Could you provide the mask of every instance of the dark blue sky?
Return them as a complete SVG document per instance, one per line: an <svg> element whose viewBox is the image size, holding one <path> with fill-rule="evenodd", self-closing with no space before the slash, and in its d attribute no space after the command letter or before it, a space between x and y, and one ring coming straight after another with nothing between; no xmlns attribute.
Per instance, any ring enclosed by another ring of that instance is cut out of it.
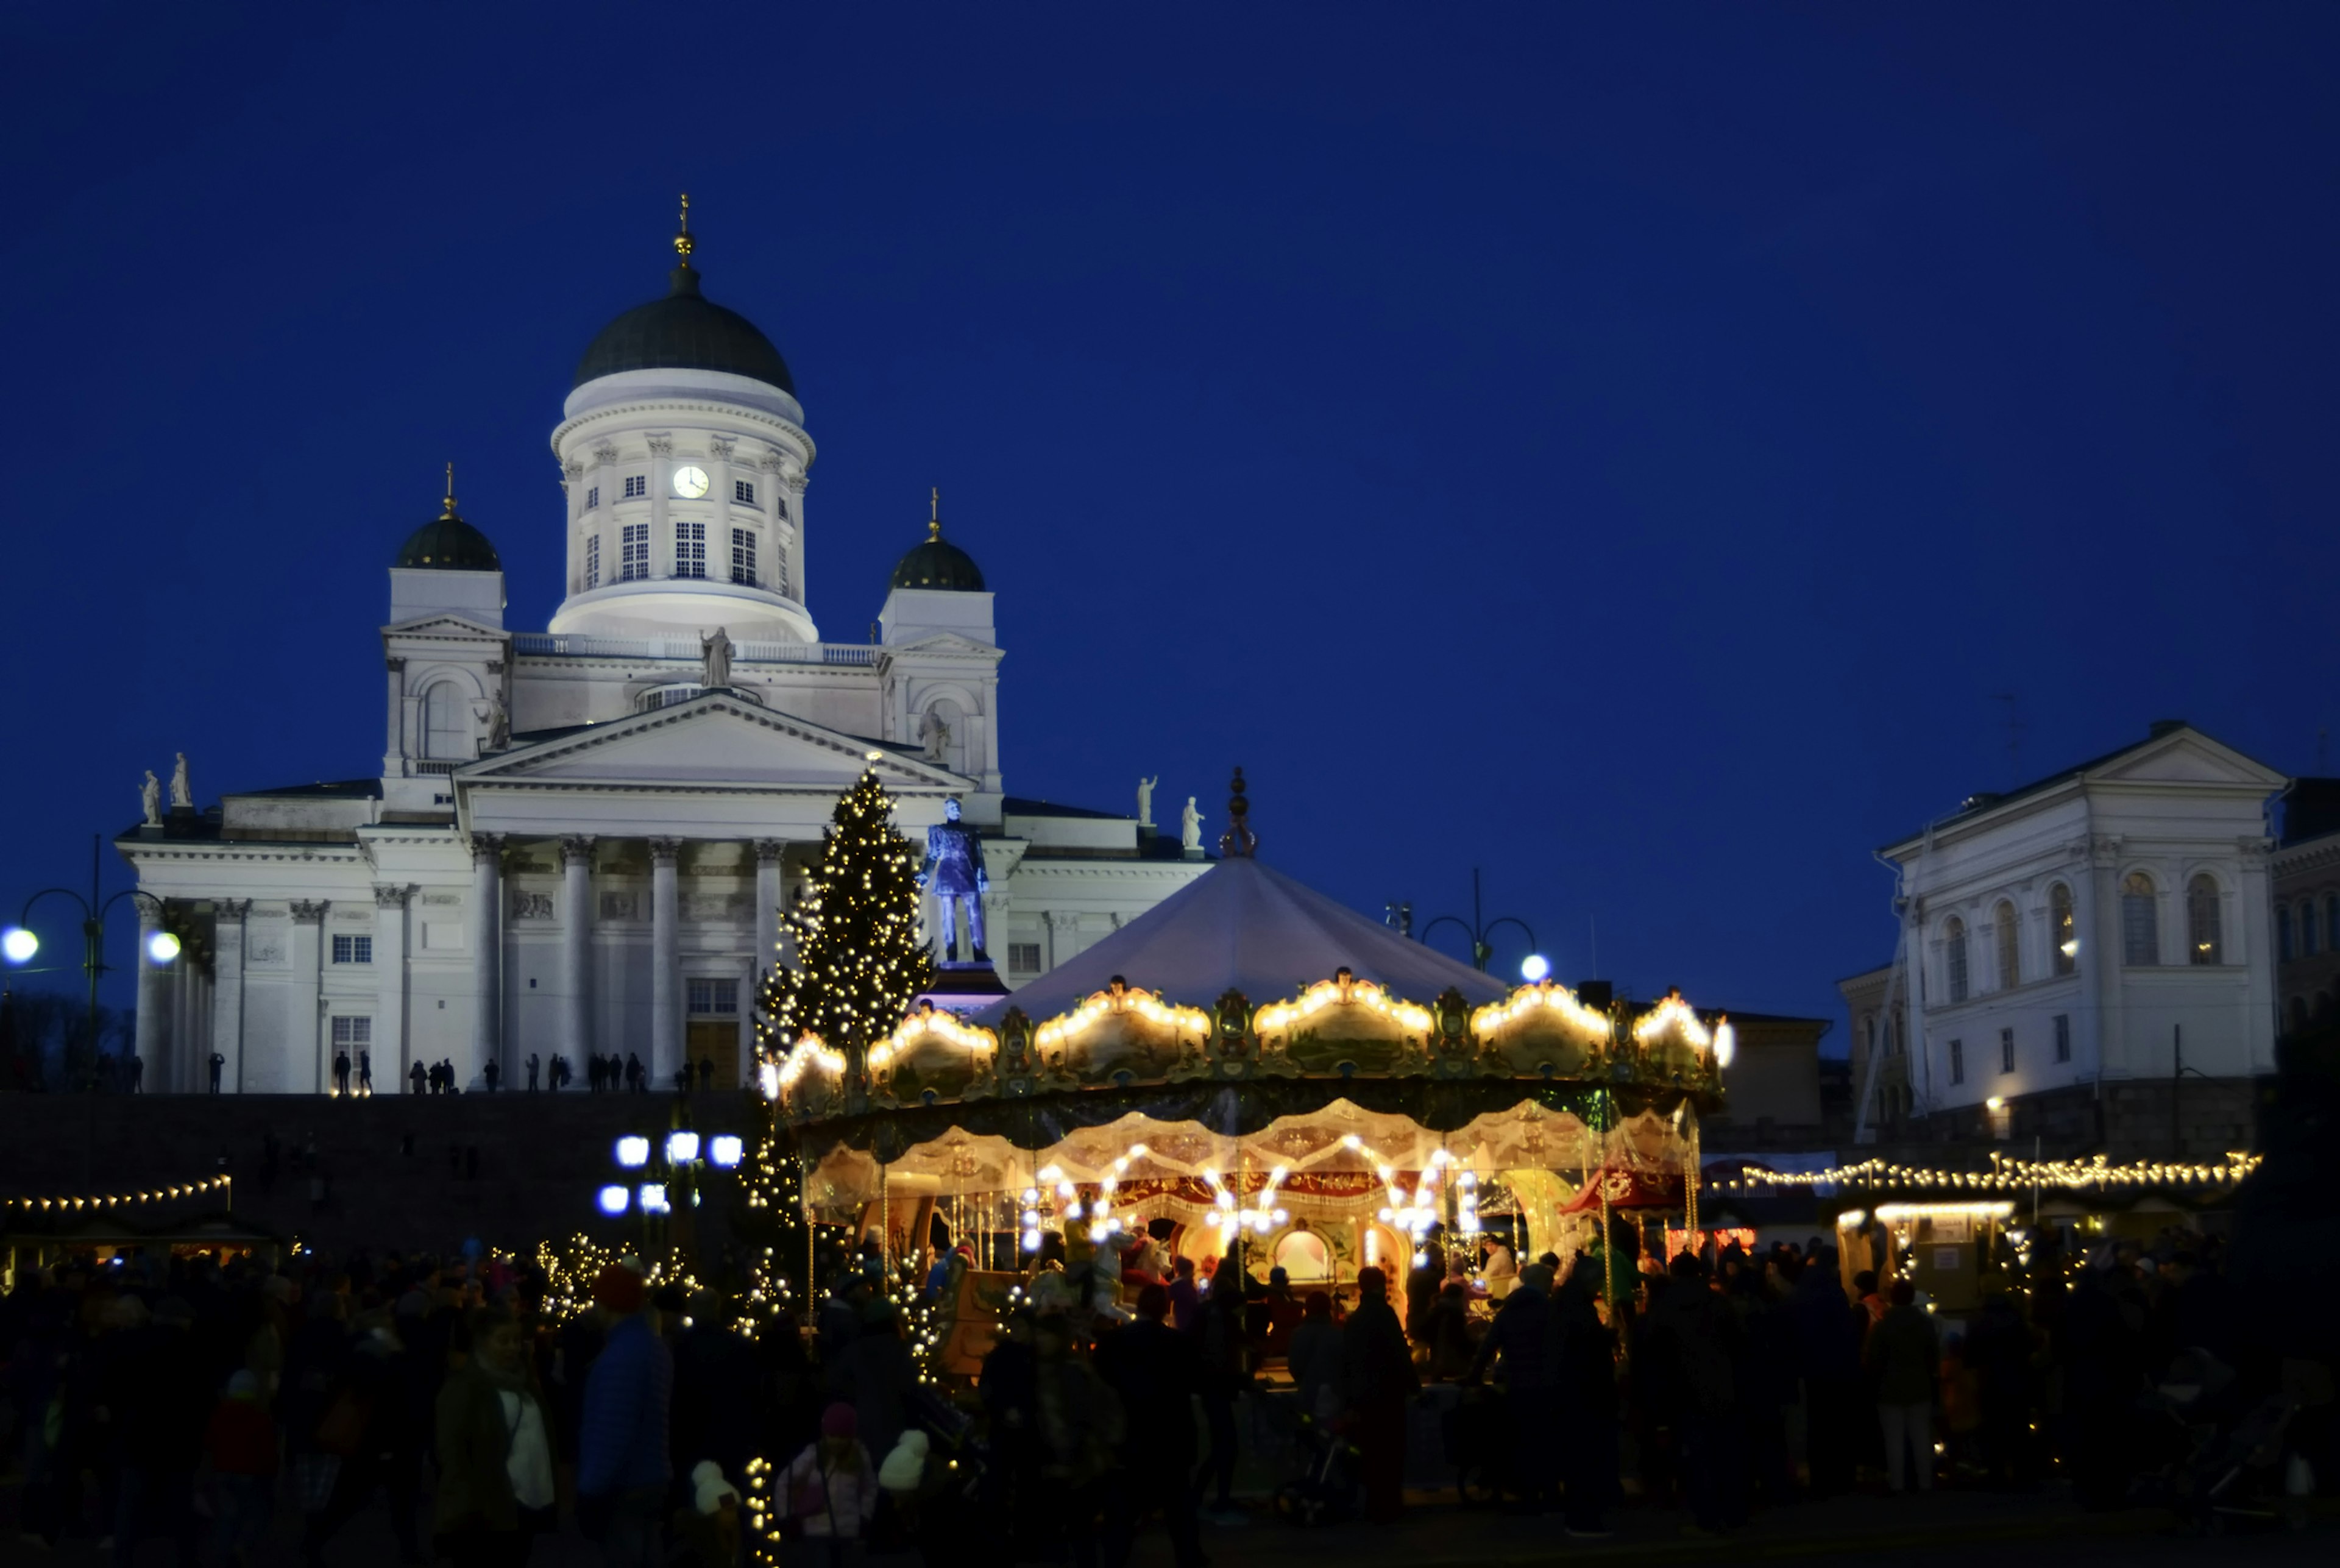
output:
<svg viewBox="0 0 2340 1568"><path fill-rule="evenodd" d="M1679 982L1700 1003L1836 1016L1835 978L1889 955L1889 885L1869 848L2015 773L1998 692L2017 694L2027 775L2107 750L2176 715L2286 770L2309 771L2335 714L2334 461L2340 7L2309 6L973 7L597 6L64 6L0 17L0 323L11 484L0 658L14 710L0 781L0 918L37 885L85 875L88 834L133 820L138 772L188 749L200 794L375 771L388 559L435 507L441 462L507 562L512 626L540 629L559 596L561 506L546 441L580 350L606 318L662 291L675 191L691 191L709 295L756 320L790 359L820 453L809 498L811 608L831 640L866 638L892 560L920 536L928 485L998 591L1010 790L1124 809L1141 769L1222 826L1227 766L1246 765L1264 855L1357 907L1462 909L1481 865L1492 909L1528 918L1567 978L1591 965L1642 991Z"/></svg>

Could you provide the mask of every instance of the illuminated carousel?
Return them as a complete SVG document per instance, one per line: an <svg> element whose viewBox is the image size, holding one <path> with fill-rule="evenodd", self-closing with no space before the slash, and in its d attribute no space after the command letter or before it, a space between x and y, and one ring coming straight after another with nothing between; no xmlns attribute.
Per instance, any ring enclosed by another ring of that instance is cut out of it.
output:
<svg viewBox="0 0 2340 1568"><path fill-rule="evenodd" d="M1225 859L1155 910L968 1020L923 1005L859 1063L808 1037L766 1069L766 1087L798 1142L809 1217L876 1240L904 1262L947 1243L973 1252L967 1292L992 1304L1047 1260L1115 1274L1221 1255L1240 1237L1255 1273L1282 1265L1295 1286L1343 1290L1369 1265L1403 1274L1433 1237L1460 1249L1492 1232L1527 1255L1592 1245L1616 1210L1696 1226L1699 1114L1716 1109L1731 1035L1680 999L1597 1007L1550 980L1513 988L1368 919L1253 858L1239 787ZM963 1366L989 1336L980 1333L946 1357Z"/></svg>

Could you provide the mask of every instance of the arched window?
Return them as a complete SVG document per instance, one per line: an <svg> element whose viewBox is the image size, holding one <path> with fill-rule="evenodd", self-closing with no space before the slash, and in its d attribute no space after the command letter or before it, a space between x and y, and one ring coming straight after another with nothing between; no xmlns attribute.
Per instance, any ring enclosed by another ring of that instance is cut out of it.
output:
<svg viewBox="0 0 2340 1568"><path fill-rule="evenodd" d="M2049 891L2049 914L2052 972L2059 977L2076 974L2078 946L2072 893L2067 886L2059 883L2052 886Z"/></svg>
<svg viewBox="0 0 2340 1568"><path fill-rule="evenodd" d="M2020 983L2019 928L2016 907L2009 901L2001 900L1995 910L1994 918L1998 987L2001 989L2011 988Z"/></svg>
<svg viewBox="0 0 2340 1568"><path fill-rule="evenodd" d="M2137 871L2125 879L2122 890L2122 913L2124 964L2137 967L2156 965L2159 961L2157 896L2154 881L2147 874Z"/></svg>
<svg viewBox="0 0 2340 1568"><path fill-rule="evenodd" d="M2219 965L2224 963L2220 891L2216 880L2206 873L2194 876L2187 888L2188 961L2196 965Z"/></svg>
<svg viewBox="0 0 2340 1568"><path fill-rule="evenodd" d="M2304 901L2299 908L2300 947L2303 957L2313 957L2321 950L2318 910L2315 900L2311 898Z"/></svg>
<svg viewBox="0 0 2340 1568"><path fill-rule="evenodd" d="M2277 906L2276 912L2276 936L2279 961L2288 962L2295 958L2294 925L2292 909L2286 906Z"/></svg>
<svg viewBox="0 0 2340 1568"><path fill-rule="evenodd" d="M1961 920L1952 918L1945 927L1944 937L1949 1000L1953 1005L1968 999L1969 978L1966 929Z"/></svg>
<svg viewBox="0 0 2340 1568"><path fill-rule="evenodd" d="M453 681L440 681L428 689L423 699L424 756L431 759L471 760L477 755L470 704L461 689Z"/></svg>

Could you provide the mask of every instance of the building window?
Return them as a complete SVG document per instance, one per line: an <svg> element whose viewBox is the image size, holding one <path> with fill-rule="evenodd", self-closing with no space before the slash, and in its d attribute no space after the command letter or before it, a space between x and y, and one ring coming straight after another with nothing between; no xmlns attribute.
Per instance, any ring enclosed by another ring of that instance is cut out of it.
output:
<svg viewBox="0 0 2340 1568"><path fill-rule="evenodd" d="M756 532L751 529L733 529L731 532L731 582L752 587L758 584Z"/></svg>
<svg viewBox="0 0 2340 1568"><path fill-rule="evenodd" d="M791 593L786 550L781 550L775 557L771 574L773 578L772 589L786 597Z"/></svg>
<svg viewBox="0 0 2340 1568"><path fill-rule="evenodd" d="M2224 963L2220 890L2215 879L2206 873L2194 876L2187 888L2188 961L2196 965L2220 965Z"/></svg>
<svg viewBox="0 0 2340 1568"><path fill-rule="evenodd" d="M2015 1069L2016 1047L2014 1030L2010 1027L2003 1027L1999 1033L2000 1053L2000 1073L2005 1074L2012 1073Z"/></svg>
<svg viewBox="0 0 2340 1568"><path fill-rule="evenodd" d="M675 526L675 567L673 576L681 579L705 579L706 572L705 524L700 522L678 522Z"/></svg>
<svg viewBox="0 0 2340 1568"><path fill-rule="evenodd" d="M600 585L600 536L596 533L586 541L583 586L586 590L595 590Z"/></svg>
<svg viewBox="0 0 2340 1568"><path fill-rule="evenodd" d="M2121 895L2124 964L2134 967L2152 966L2158 962L2158 939L2157 894L2151 877L2137 871L2125 880Z"/></svg>
<svg viewBox="0 0 2340 1568"><path fill-rule="evenodd" d="M1945 928L1945 946L1949 1000L1953 1005L1968 1000L1969 986L1968 959L1966 929L1961 920L1953 918Z"/></svg>
<svg viewBox="0 0 2340 1568"><path fill-rule="evenodd" d="M1948 1044L1948 1067L1950 1082L1954 1085L1962 1084L1964 1080L1964 1070L1962 1040L1953 1038Z"/></svg>
<svg viewBox="0 0 2340 1568"><path fill-rule="evenodd" d="M332 1043L336 1050L370 1048L372 1018L368 1017L334 1017L332 1020Z"/></svg>
<svg viewBox="0 0 2340 1568"><path fill-rule="evenodd" d="M689 1012L695 1016L736 1017L739 1011L739 980L732 978L694 978L688 980L688 997Z"/></svg>
<svg viewBox="0 0 2340 1568"><path fill-rule="evenodd" d="M599 504L599 485L589 486L585 506L588 511L595 510Z"/></svg>
<svg viewBox="0 0 2340 1568"><path fill-rule="evenodd" d="M2072 895L2068 887L2059 883L2051 887L2049 896L2052 969L2055 976L2065 977L2076 974L2078 945Z"/></svg>
<svg viewBox="0 0 2340 1568"><path fill-rule="evenodd" d="M335 964L372 964L372 938L370 935L335 935L332 940L332 961Z"/></svg>
<svg viewBox="0 0 2340 1568"><path fill-rule="evenodd" d="M1041 969L1041 945L1036 942L1010 942L1008 949L1010 971L1036 974Z"/></svg>
<svg viewBox="0 0 2340 1568"><path fill-rule="evenodd" d="M734 501L740 504L752 506L756 504L755 487L753 481L745 480L734 480Z"/></svg>
<svg viewBox="0 0 2340 1568"><path fill-rule="evenodd" d="M626 525L620 531L620 581L647 579L649 574L649 526L646 523Z"/></svg>
<svg viewBox="0 0 2340 1568"><path fill-rule="evenodd" d="M2299 908L2299 937L2301 952L2304 957L2314 957L2320 950L2318 917L2315 902L2312 898L2303 902Z"/></svg>
<svg viewBox="0 0 2340 1568"><path fill-rule="evenodd" d="M469 760L477 754L469 703L454 681L442 681L431 686L423 696L424 755L431 759Z"/></svg>
<svg viewBox="0 0 2340 1568"><path fill-rule="evenodd" d="M787 500L784 494L776 497L775 504L777 516L783 521L788 520L790 515Z"/></svg>
<svg viewBox="0 0 2340 1568"><path fill-rule="evenodd" d="M625 477L623 483L622 499L636 499L647 496L647 476L639 474Z"/></svg>
<svg viewBox="0 0 2340 1568"><path fill-rule="evenodd" d="M2014 905L2008 901L2000 901L1994 914L1995 939L1998 988L2011 988L2020 983L2018 918Z"/></svg>
<svg viewBox="0 0 2340 1568"><path fill-rule="evenodd" d="M2053 1017L2054 1060L2058 1063L2068 1063L2071 1057L2070 1021L2068 1015L2058 1014Z"/></svg>

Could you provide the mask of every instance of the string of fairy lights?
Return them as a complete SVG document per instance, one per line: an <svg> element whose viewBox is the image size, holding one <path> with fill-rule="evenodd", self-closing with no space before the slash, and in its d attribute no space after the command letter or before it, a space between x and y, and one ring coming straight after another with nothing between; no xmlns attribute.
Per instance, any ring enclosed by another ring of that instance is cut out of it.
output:
<svg viewBox="0 0 2340 1568"><path fill-rule="evenodd" d="M166 1185L151 1188L97 1195L58 1195L41 1196L0 1196L0 1205L36 1212L60 1213L110 1209L172 1201L213 1192L231 1193L233 1176L223 1174L193 1182Z"/></svg>
<svg viewBox="0 0 2340 1568"><path fill-rule="evenodd" d="M1748 1168L1736 1179L1708 1185L1721 1191L1749 1192L1761 1188L1897 1186L1926 1186L1978 1191L2013 1191L2038 1186L2069 1190L2163 1186L2220 1186L2238 1184L2263 1165L2263 1156L2232 1151L2219 1163L2144 1161L2115 1166L2103 1155L2087 1160L2030 1161L1993 1155L1991 1168L1981 1171L1921 1167L1879 1157L1814 1172L1782 1172Z"/></svg>

